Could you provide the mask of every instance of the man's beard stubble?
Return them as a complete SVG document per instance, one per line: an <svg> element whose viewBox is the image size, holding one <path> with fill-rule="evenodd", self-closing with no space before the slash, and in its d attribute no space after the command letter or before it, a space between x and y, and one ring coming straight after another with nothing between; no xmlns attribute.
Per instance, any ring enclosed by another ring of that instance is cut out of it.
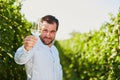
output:
<svg viewBox="0 0 120 80"><path fill-rule="evenodd" d="M41 41L46 45L49 45L53 43L54 39L48 38L52 40L48 43L47 43L43 40L48 37L43 37L43 38L40 36Z"/></svg>

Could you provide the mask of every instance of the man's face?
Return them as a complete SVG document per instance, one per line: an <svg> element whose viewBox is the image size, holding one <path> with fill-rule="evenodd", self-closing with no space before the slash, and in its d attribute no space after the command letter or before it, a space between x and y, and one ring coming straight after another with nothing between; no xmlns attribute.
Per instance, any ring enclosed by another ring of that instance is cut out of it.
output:
<svg viewBox="0 0 120 80"><path fill-rule="evenodd" d="M55 38L56 32L56 25L57 27L56 23L50 24L45 21L43 21L41 28L41 35L40 35L42 42L46 45L51 46L52 43Z"/></svg>

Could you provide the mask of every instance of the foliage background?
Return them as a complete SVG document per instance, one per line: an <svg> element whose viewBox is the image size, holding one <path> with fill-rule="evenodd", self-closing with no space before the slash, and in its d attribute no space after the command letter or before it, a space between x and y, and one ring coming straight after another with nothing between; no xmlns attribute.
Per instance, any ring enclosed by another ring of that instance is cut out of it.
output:
<svg viewBox="0 0 120 80"><path fill-rule="evenodd" d="M55 40L55 44L59 51L60 55L61 63L63 67L63 80L119 80L120 78L120 71L119 73L120 67L120 12L114 16L110 13L110 22L105 22L98 31L91 31L88 33L71 32L71 38L66 40L56 41ZM25 36L30 34L30 31L31 23L26 20L23 14L20 13L21 8L22 4L19 0L0 0L0 76L0 80L26 80L26 75L24 65L19 65L15 63L13 58L16 51L18 47L20 47L23 43L24 38Z"/></svg>
<svg viewBox="0 0 120 80"><path fill-rule="evenodd" d="M110 16L110 22L106 22L101 26L100 30L96 31L91 31L88 33L84 33L74 32L71 34L72 36L70 39L56 42L56 44L59 50L61 59L62 60L61 63L63 66L64 76L64 80L119 80L120 78L120 71L119 73L120 67L120 12L115 16L114 17L111 13Z"/></svg>
<svg viewBox="0 0 120 80"><path fill-rule="evenodd" d="M16 50L16 49L22 45L24 37L29 34L29 30L30 24L24 17L20 12L21 8L21 2L14 0L0 0L0 73L1 77L0 75L0 80L25 80L26 76L25 72L24 71L24 67L16 64L14 61L13 57Z"/></svg>

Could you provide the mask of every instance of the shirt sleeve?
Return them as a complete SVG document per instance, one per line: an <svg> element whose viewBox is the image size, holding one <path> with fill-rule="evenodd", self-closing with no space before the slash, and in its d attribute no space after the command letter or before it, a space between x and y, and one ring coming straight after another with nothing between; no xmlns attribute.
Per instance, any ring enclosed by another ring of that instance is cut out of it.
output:
<svg viewBox="0 0 120 80"><path fill-rule="evenodd" d="M26 63L32 58L33 54L31 51L32 49L28 51L27 52L24 48L24 46L23 46L19 48L18 49L15 54L14 57L14 59L17 64L21 64L21 65Z"/></svg>
<svg viewBox="0 0 120 80"><path fill-rule="evenodd" d="M62 70L62 66L60 64L57 76L57 80L62 80L63 74Z"/></svg>
<svg viewBox="0 0 120 80"><path fill-rule="evenodd" d="M57 80L62 80L63 76L62 65L60 63L60 59L58 50L56 48L57 58L58 58L57 63Z"/></svg>

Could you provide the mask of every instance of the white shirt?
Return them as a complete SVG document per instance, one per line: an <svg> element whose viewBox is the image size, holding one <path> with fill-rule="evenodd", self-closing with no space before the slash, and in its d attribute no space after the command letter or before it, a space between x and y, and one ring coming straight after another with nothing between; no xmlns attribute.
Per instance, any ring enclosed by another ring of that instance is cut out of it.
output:
<svg viewBox="0 0 120 80"><path fill-rule="evenodd" d="M19 64L25 64L26 71L27 75L27 80L62 80L62 68L60 63L59 56L58 52L55 46L53 44L51 47L47 47L49 46L43 44L39 37L40 36L36 36L38 37L38 41L37 42L33 48L27 52L24 48L24 46L20 47L15 54L14 58L16 63Z"/></svg>

